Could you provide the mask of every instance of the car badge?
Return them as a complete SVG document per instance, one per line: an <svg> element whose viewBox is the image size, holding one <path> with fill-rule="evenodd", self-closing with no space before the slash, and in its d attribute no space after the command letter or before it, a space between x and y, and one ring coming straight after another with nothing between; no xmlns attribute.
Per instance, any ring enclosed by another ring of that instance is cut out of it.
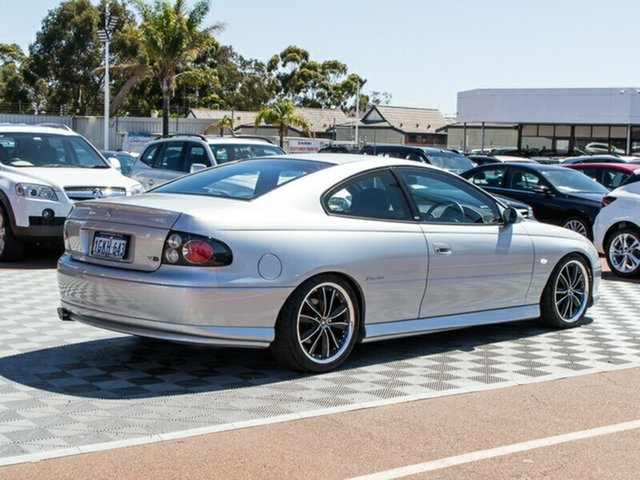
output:
<svg viewBox="0 0 640 480"><path fill-rule="evenodd" d="M112 215L112 213L110 209L106 209L105 212L105 217L106 219L110 219Z"/></svg>
<svg viewBox="0 0 640 480"><path fill-rule="evenodd" d="M103 193L101 189L99 188L94 188L92 191L94 198L101 198L103 197Z"/></svg>

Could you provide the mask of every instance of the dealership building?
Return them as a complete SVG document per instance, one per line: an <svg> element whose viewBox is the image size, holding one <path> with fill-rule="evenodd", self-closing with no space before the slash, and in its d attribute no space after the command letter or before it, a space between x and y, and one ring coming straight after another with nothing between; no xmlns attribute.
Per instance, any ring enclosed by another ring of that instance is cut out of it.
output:
<svg viewBox="0 0 640 480"><path fill-rule="evenodd" d="M447 126L448 146L465 150L495 146L514 146L556 152L560 154L569 152L635 154L640 155L640 88L565 88L543 89L477 89L457 93L457 124ZM509 142L515 145L499 145L500 142Z"/></svg>

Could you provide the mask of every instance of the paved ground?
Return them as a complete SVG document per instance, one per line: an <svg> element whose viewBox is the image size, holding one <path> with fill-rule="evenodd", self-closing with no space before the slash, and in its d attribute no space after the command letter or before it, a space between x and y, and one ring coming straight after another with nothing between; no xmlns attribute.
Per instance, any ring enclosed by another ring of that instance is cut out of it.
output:
<svg viewBox="0 0 640 480"><path fill-rule="evenodd" d="M75 453L88 450L103 442L164 439L183 435L184 430L223 430L281 418L297 419L312 415L400 401L420 399L640 365L640 323L636 320L640 304L639 285L610 279L603 281L601 303L591 311L581 328L560 332L548 330L532 322L480 328L362 346L358 347L347 365L338 372L314 376L299 375L279 368L266 351L198 349L113 334L77 324L58 321L55 311L58 301L54 270L28 264L35 269L0 269L0 464L29 460L29 454ZM44 257L43 267L52 267Z"/></svg>
<svg viewBox="0 0 640 480"><path fill-rule="evenodd" d="M268 479L295 478L322 479L377 475L365 478L403 478L404 474L419 472L409 478L440 479L547 479L570 480L636 479L640 470L640 387L640 368L634 368L508 388L443 397L231 431L121 449L110 450L0 468L0 477L21 480L97 478L108 479ZM609 433L622 425L627 431ZM514 446L522 450L509 455Z"/></svg>

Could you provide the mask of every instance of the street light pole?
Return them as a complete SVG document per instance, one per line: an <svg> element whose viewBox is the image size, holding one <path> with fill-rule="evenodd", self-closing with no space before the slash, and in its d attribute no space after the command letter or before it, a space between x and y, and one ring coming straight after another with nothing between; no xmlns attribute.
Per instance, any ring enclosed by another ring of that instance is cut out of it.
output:
<svg viewBox="0 0 640 480"><path fill-rule="evenodd" d="M115 28L117 21L117 17L110 15L109 6L109 1L107 0L105 7L105 20L104 29L98 30L98 36L100 40L105 46L105 65L104 88L104 150L109 150L109 121L110 99L110 87L109 64L109 49L111 36Z"/></svg>
<svg viewBox="0 0 640 480"><path fill-rule="evenodd" d="M363 85L368 81L363 79L362 83L359 78L357 82L356 105L356 113L355 136L355 143L358 148L359 146L359 138L360 106L360 90Z"/></svg>

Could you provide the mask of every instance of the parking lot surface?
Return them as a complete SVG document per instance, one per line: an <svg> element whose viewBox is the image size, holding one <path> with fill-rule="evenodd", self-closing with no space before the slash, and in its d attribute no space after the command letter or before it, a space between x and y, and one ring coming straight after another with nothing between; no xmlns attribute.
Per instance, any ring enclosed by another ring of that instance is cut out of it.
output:
<svg viewBox="0 0 640 480"><path fill-rule="evenodd" d="M293 419L331 412L526 383L640 365L640 323L637 318L640 307L640 284L603 280L599 305L591 309L583 325L568 331L553 331L531 321L465 330L359 346L341 370L324 375L303 375L280 368L267 351L203 349L125 336L57 319L58 298L55 271L50 268L0 269L2 288L0 307L0 465L34 459L33 453L44 457L91 450L110 442L152 441L285 419Z"/></svg>

